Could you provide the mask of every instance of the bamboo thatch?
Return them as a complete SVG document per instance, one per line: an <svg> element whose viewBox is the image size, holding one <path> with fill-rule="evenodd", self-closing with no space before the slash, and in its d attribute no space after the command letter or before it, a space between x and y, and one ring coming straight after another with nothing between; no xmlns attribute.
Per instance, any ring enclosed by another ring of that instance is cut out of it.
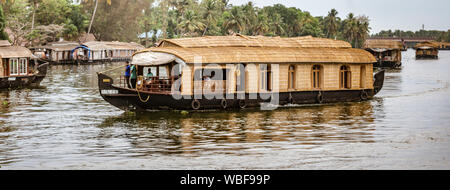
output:
<svg viewBox="0 0 450 190"><path fill-rule="evenodd" d="M395 50L399 50L403 49L403 46L401 42L399 41L389 40L385 40L375 39L377 40L371 39L367 39L369 40L366 40L363 46L364 49L386 49Z"/></svg>
<svg viewBox="0 0 450 190"><path fill-rule="evenodd" d="M11 45L8 40L0 40L0 47L4 47L11 46Z"/></svg>
<svg viewBox="0 0 450 190"><path fill-rule="evenodd" d="M337 40L321 38L316 38L309 36L289 38L273 37L257 36L253 36L236 35L232 36L214 36L198 37L190 38L168 39L164 40L159 43L158 47L176 47L193 48L216 47L286 47L293 48L291 47L302 48L351 48L351 46L348 42Z"/></svg>
<svg viewBox="0 0 450 190"><path fill-rule="evenodd" d="M281 48L277 47L220 47L198 48L192 48L170 47L165 48L158 47L145 50L140 52L149 52L147 51L167 53L178 57L187 63L195 63L196 59L201 58L202 63L371 63L376 62L375 58L369 52L360 49L344 48L297 48L285 47Z"/></svg>
<svg viewBox="0 0 450 190"><path fill-rule="evenodd" d="M441 45L437 42L433 41L428 41L426 42L420 43L415 46L414 48L417 49L436 49Z"/></svg>
<svg viewBox="0 0 450 190"><path fill-rule="evenodd" d="M32 56L32 54L30 50L24 47L18 46L11 46L9 47L0 47L0 58L31 58Z"/></svg>
<svg viewBox="0 0 450 190"><path fill-rule="evenodd" d="M82 45L84 45L88 47L89 49L94 50L140 50L145 48L143 46L136 43L131 43L112 41L113 42L105 41L90 41L92 42L87 42Z"/></svg>

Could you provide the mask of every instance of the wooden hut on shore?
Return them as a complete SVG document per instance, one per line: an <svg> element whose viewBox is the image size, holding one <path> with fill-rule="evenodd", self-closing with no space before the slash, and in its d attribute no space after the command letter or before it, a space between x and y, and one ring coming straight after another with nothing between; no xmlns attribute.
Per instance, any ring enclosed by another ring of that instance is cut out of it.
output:
<svg viewBox="0 0 450 190"><path fill-rule="evenodd" d="M347 42L329 39L306 37L289 38L235 35L237 36L223 36L188 38L172 39L163 40L157 47L143 50L135 53L131 64L137 68L137 81L132 88L128 87L128 81L122 79L114 79L102 72L98 73L99 87L101 96L107 101L118 108L126 110L181 109L220 109L253 107L279 99L275 104L308 104L366 100L372 98L383 86L384 75L383 71L375 75L375 82L373 75L373 63L377 61L370 52L360 49L355 49Z"/></svg>
<svg viewBox="0 0 450 190"><path fill-rule="evenodd" d="M31 86L35 86L39 85L41 81L45 78L47 71L47 64L39 65L30 50L24 47L18 46L11 46L8 41L0 41L0 89L11 88L17 88Z"/></svg>
<svg viewBox="0 0 450 190"><path fill-rule="evenodd" d="M439 43L432 41L429 41L421 43L417 44L414 48L416 49L416 59L438 59L439 45Z"/></svg>
<svg viewBox="0 0 450 190"><path fill-rule="evenodd" d="M404 47L402 43L403 42L393 40L373 39L369 39L364 42L363 49L364 49L368 51L372 54L373 54L377 61L374 65L376 67L388 67L393 68L400 67L402 63L402 55L401 51L402 51Z"/></svg>
<svg viewBox="0 0 450 190"><path fill-rule="evenodd" d="M115 41L111 42L103 41L90 41L92 42L87 42L80 45L72 49L73 58L74 62L82 63L103 62L127 61L131 60L133 53L144 48L143 46L133 42L131 43L119 42Z"/></svg>

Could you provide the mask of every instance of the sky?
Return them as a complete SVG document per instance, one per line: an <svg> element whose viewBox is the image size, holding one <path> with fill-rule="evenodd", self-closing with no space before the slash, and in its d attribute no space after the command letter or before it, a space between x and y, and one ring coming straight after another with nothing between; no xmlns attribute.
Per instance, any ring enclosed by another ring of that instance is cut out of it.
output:
<svg viewBox="0 0 450 190"><path fill-rule="evenodd" d="M282 4L288 7L296 7L303 11L308 11L314 16L326 16L333 7L339 12L338 16L344 20L350 11L356 15L364 15L368 16L370 20L371 34L377 33L382 30L405 30L416 31L422 29L423 24L426 30L442 30L446 31L450 29L450 0L251 0L258 7L270 6L274 4ZM236 5L246 4L249 0L230 0L229 3Z"/></svg>

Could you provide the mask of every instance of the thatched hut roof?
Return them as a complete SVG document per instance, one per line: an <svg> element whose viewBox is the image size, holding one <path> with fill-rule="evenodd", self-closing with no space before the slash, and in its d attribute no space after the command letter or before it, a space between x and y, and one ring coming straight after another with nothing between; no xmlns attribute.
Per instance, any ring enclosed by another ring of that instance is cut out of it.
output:
<svg viewBox="0 0 450 190"><path fill-rule="evenodd" d="M144 49L144 46L141 45L133 42L129 43L124 42L112 41L113 42L107 41L90 41L92 42L87 42L82 45L84 45L88 47L90 49L95 51L96 50L139 50Z"/></svg>
<svg viewBox="0 0 450 190"><path fill-rule="evenodd" d="M30 50L24 47L18 46L11 46L7 47L0 47L0 58L30 58L33 56Z"/></svg>
<svg viewBox="0 0 450 190"><path fill-rule="evenodd" d="M161 64L154 52L173 55L180 59L186 63L195 63L196 59L201 59L202 63L295 63L372 63L376 61L372 54L364 50L351 48L351 45L347 42L336 40L310 37L312 36L289 38L234 35L236 36L214 36L190 38L171 39L163 40L158 47L143 50L135 53L141 59L146 56L151 58L148 64L156 63Z"/></svg>
<svg viewBox="0 0 450 190"><path fill-rule="evenodd" d="M11 46L11 45L8 40L0 40L0 47L4 47Z"/></svg>
<svg viewBox="0 0 450 190"><path fill-rule="evenodd" d="M158 47L176 47L193 48L216 47L280 47L311 48L316 47L331 48L350 48L352 47L348 42L337 40L321 38L317 38L309 36L298 37L290 38L272 37L258 36L253 36L235 35L233 36L213 36L199 37L189 38L167 39L164 40L159 43Z"/></svg>
<svg viewBox="0 0 450 190"><path fill-rule="evenodd" d="M437 42L433 41L428 41L426 42L420 43L415 46L414 48L417 49L436 49L441 45Z"/></svg>
<svg viewBox="0 0 450 190"><path fill-rule="evenodd" d="M399 41L390 40L376 39L370 39L366 40L363 46L364 49L380 49L395 50L399 50L403 49L403 44Z"/></svg>
<svg viewBox="0 0 450 190"><path fill-rule="evenodd" d="M150 57L152 52L166 53L169 54L174 55L182 60L186 63L194 63L201 59L202 63L215 63L219 64L226 63L372 63L376 61L372 54L364 50L348 48L287 48L265 47L221 47L199 48L190 48L168 47L166 48L152 48L136 53L149 53Z"/></svg>

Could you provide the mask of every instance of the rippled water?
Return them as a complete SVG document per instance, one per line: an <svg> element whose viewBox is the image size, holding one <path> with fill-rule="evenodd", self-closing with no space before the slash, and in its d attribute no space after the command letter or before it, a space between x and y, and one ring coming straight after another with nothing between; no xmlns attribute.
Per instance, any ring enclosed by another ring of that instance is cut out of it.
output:
<svg viewBox="0 0 450 190"><path fill-rule="evenodd" d="M385 86L375 99L368 102L302 106L271 111L248 110L240 112L211 112L182 115L178 112L126 113L108 104L98 95L96 72L117 66L117 64L78 66L52 66L41 88L0 92L0 169L450 169L450 51L440 51L440 60L415 60L413 50L403 53L403 69L387 70Z"/></svg>

